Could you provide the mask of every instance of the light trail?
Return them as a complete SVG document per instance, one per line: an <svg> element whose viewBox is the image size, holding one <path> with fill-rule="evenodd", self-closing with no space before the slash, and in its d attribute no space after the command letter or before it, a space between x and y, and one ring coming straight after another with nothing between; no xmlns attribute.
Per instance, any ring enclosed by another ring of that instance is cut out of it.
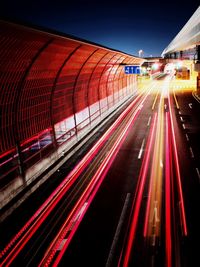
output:
<svg viewBox="0 0 200 267"><path fill-rule="evenodd" d="M80 198L72 211L61 228L59 232L55 238L46 252L42 260L38 266L49 266L53 260L53 266L57 266L63 256L63 255L71 241L84 215L92 202L97 192L112 164L119 150L127 136L130 130L138 116L141 110L141 106L140 104L131 117L129 121L115 142L112 148L109 152L106 157L101 164L87 187ZM82 214L78 221L74 219L77 217L77 213L79 214L82 207L87 200L87 205L82 213ZM59 252L57 256L56 254L63 239L67 239L63 247ZM144 102L147 96L141 101Z"/></svg>
<svg viewBox="0 0 200 267"><path fill-rule="evenodd" d="M112 164L120 148L128 134L130 129L134 123L142 109L144 101L145 101L149 93L148 93L143 99L134 113L131 118L129 122L121 133L114 146L100 166L96 173L92 179L92 181L98 181L98 184L91 196L87 202L88 203L87 207L84 211L84 215L90 205L106 175ZM73 227L69 227L69 216L66 221L59 233L50 246L42 260L39 266L49 266L50 262L53 261L53 266L57 266L61 259L70 242L78 227L80 223L80 221L76 222L78 223L73 224ZM59 253L59 255L55 256L58 247L60 247L60 243L64 239L66 239L66 241L62 249ZM90 194L93 189L90 184L82 195L84 195L87 190L89 190ZM65 234L66 235L69 231L70 228L70 233L67 239L66 238ZM86 201L85 197L83 201ZM73 211L76 211L75 207ZM55 261L53 258L56 257ZM73 212L70 214L73 215ZM100 172L100 174L97 173Z"/></svg>
<svg viewBox="0 0 200 267"><path fill-rule="evenodd" d="M153 156L151 168L149 188L147 204L146 211L144 227L144 237L151 237L153 247L155 244L155 239L160 236L161 215L162 197L162 190L163 168L163 149L164 127L164 96L166 92L166 87L168 82L165 83L162 89L158 110L158 118L156 128L155 143L153 151Z"/></svg>
<svg viewBox="0 0 200 267"><path fill-rule="evenodd" d="M56 206L58 202L59 202L79 176L86 168L97 154L102 147L126 116L139 101L139 106L141 102L142 95L138 95L135 99L126 109L113 124L103 135L87 154L83 158L62 182L47 199L42 205L28 221L20 231L13 237L9 243L0 253L0 259L4 258L2 264L9 266L41 225ZM146 98L150 91L148 91L145 97Z"/></svg>
<svg viewBox="0 0 200 267"><path fill-rule="evenodd" d="M171 267L171 258L172 250L171 231L171 175L172 177L171 168L171 160L172 156L171 151L170 136L170 121L169 114L167 111L165 118L166 125L165 130L165 179L165 240L166 260L166 267Z"/></svg>
<svg viewBox="0 0 200 267"><path fill-rule="evenodd" d="M9 243L3 250L0 254L0 258L2 259L2 266L9 266L22 250L31 238L47 218L50 213L54 210L56 206L80 175L87 167L102 147L114 132L119 126L119 125L133 108L138 105L137 112L141 111L144 102L147 97L152 89L150 88L145 95L142 94L137 96L134 100L119 117L100 139L93 147L85 156L80 162L54 191L37 211L30 219L25 225L14 237Z"/></svg>
<svg viewBox="0 0 200 267"><path fill-rule="evenodd" d="M174 89L173 90L173 94L175 102L177 109L179 109L180 108L175 94Z"/></svg>
<svg viewBox="0 0 200 267"><path fill-rule="evenodd" d="M175 163L176 179L177 177L178 192L180 204L180 216L183 228L183 235L186 236L187 236L188 233L187 228L185 212L184 202L182 188L181 179L179 162L178 157L177 147L176 143L174 126L173 122L172 111L172 107L169 92L168 90L168 99L169 107L170 121L172 137L172 141L173 151Z"/></svg>
<svg viewBox="0 0 200 267"><path fill-rule="evenodd" d="M152 106L152 110L154 110L157 99L159 94L159 90L157 90L157 92Z"/></svg>
<svg viewBox="0 0 200 267"><path fill-rule="evenodd" d="M138 155L138 159L141 159L144 148L145 139L143 139L141 147Z"/></svg>
<svg viewBox="0 0 200 267"><path fill-rule="evenodd" d="M145 184L147 174L150 160L151 151L152 149L155 132L156 125L157 121L157 113L155 113L153 118L149 136L147 142L146 148L139 176L135 195L132 207L132 214L130 218L130 228L127 234L127 238L128 238L127 242L122 250L120 257L120 259L118 265L119 266L127 267L129 263L132 248L135 237L136 228L137 226L139 213Z"/></svg>
<svg viewBox="0 0 200 267"><path fill-rule="evenodd" d="M149 126L150 125L151 117L150 115L148 121L147 126Z"/></svg>
<svg viewBox="0 0 200 267"><path fill-rule="evenodd" d="M150 126L146 149L144 149L145 138L143 141L138 156L140 159L144 151L143 158L129 221L129 227L126 238L127 244L124 242L118 266L126 267L129 265L138 223L138 218L140 213L143 193L150 168L150 178L144 226L144 237L150 237L154 240L160 236L162 196L162 184L163 176L165 176L165 245L166 267L172 267L172 227L175 221L172 222L175 203L174 204L173 174L173 167L176 173L176 180L178 191L178 195L180 206L180 216L183 235L187 236L187 230L179 164L177 149L169 91L164 85L161 95L157 113L149 117L147 126ZM71 187L91 162L95 158L106 143L114 134L127 115L131 112L133 112L128 123L119 134L113 145L93 175L93 171L89 174L92 178L84 191L77 201L70 213L46 252L39 266L57 266L60 262L63 256L96 194L107 174L118 152L139 114L143 108L144 102L154 87L154 85L146 92L145 96L138 96L127 108L87 154L48 198L25 225L10 242L0 254L0 258L4 258L1 266L9 266L40 227L47 218L53 211ZM168 103L164 105L164 95L167 91ZM155 106L158 97L157 93L153 105ZM165 160L162 159L165 154ZM167 111L169 105L169 112ZM200 177L198 170L198 177ZM175 244L173 246L175 251Z"/></svg>
<svg viewBox="0 0 200 267"><path fill-rule="evenodd" d="M163 178L165 178L165 244L166 266L171 267L172 265L172 235L171 214L175 212L171 207L174 209L174 196L170 195L175 193L171 191L171 180L173 176L173 169L175 170L178 188L178 193L180 206L181 224L183 228L183 234L187 236L187 230L181 182L180 177L180 169L178 159L177 149L172 116L172 109L169 94L169 77L167 77L162 90L159 104L156 124L155 129L155 141L153 147L153 154L151 166L150 179L147 203L144 226L144 237L150 237L152 241L151 245L156 246L156 238L160 238L161 232L161 224L162 190ZM146 178L140 176L139 177L135 197L131 213L132 215L131 223L129 223L130 227L127 233L126 242L123 246L118 265L118 267L125 267L129 266L136 231L141 203L141 195L143 191L144 182ZM148 165L150 163L144 154L144 159ZM145 177L147 176L146 168L143 172ZM164 104L165 97L168 101L168 104ZM178 246L173 246L176 251ZM165 154L165 161L162 159ZM146 149L150 150L147 145ZM175 161L171 161L173 157ZM167 110L169 105L169 111ZM143 166L142 164L141 171ZM154 104L155 106L155 99Z"/></svg>

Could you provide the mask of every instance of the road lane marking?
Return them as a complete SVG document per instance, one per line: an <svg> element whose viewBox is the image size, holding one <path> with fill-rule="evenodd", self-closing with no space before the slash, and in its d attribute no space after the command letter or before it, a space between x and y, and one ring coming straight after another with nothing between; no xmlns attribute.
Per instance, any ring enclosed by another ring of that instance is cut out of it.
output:
<svg viewBox="0 0 200 267"><path fill-rule="evenodd" d="M151 125L150 124L151 118L151 115L148 120L147 126Z"/></svg>
<svg viewBox="0 0 200 267"><path fill-rule="evenodd" d="M189 138L187 134L185 134L187 141L189 141Z"/></svg>
<svg viewBox="0 0 200 267"><path fill-rule="evenodd" d="M179 109L179 107L177 99L175 94L173 90L174 99L176 104L177 109Z"/></svg>
<svg viewBox="0 0 200 267"><path fill-rule="evenodd" d="M200 99L199 98L195 93L193 90L192 94L195 99L200 103Z"/></svg>
<svg viewBox="0 0 200 267"><path fill-rule="evenodd" d="M163 168L163 163L161 158L160 161L160 167Z"/></svg>
<svg viewBox="0 0 200 267"><path fill-rule="evenodd" d="M154 101L152 107L152 109L153 111L157 100L158 94L157 92L157 94Z"/></svg>
<svg viewBox="0 0 200 267"><path fill-rule="evenodd" d="M196 168L197 176L198 174L199 181L200 183L200 173L198 168Z"/></svg>
<svg viewBox="0 0 200 267"><path fill-rule="evenodd" d="M183 119L184 118L180 117L180 120L183 121Z"/></svg>
<svg viewBox="0 0 200 267"><path fill-rule="evenodd" d="M194 154L192 148L190 146L190 149L191 157L194 158Z"/></svg>
<svg viewBox="0 0 200 267"><path fill-rule="evenodd" d="M73 221L76 222L78 219L79 221L79 219L82 215L88 204L88 202L85 202L83 206L81 208L76 216Z"/></svg>
<svg viewBox="0 0 200 267"><path fill-rule="evenodd" d="M145 140L146 139L143 139L141 147L138 155L138 159L142 159L141 158L143 151Z"/></svg>
<svg viewBox="0 0 200 267"><path fill-rule="evenodd" d="M190 103L188 104L191 109L192 109L192 103Z"/></svg>
<svg viewBox="0 0 200 267"><path fill-rule="evenodd" d="M181 111L179 111L179 114L181 114Z"/></svg>
<svg viewBox="0 0 200 267"><path fill-rule="evenodd" d="M155 246L156 244L156 235L154 233L151 237L151 246ZM153 264L152 266L154 266Z"/></svg>
<svg viewBox="0 0 200 267"><path fill-rule="evenodd" d="M183 129L185 129L185 124L182 124Z"/></svg>
<svg viewBox="0 0 200 267"><path fill-rule="evenodd" d="M63 239L60 244L58 248L57 247L57 251L61 251L67 240L68 239Z"/></svg>
<svg viewBox="0 0 200 267"><path fill-rule="evenodd" d="M124 221L130 199L131 194L129 193L127 193L123 208L122 209L122 210L118 224L116 230L113 241L111 247L106 264L106 267L108 267L112 266L114 255L115 257L115 252L117 244L120 234Z"/></svg>
<svg viewBox="0 0 200 267"><path fill-rule="evenodd" d="M159 222L160 222L160 220L158 216L157 204L157 200L154 200L154 205L153 214L151 222L153 223L153 226L156 226L156 223Z"/></svg>
<svg viewBox="0 0 200 267"><path fill-rule="evenodd" d="M175 167L177 175L178 192L178 196L181 202L180 211L180 215L182 226L183 235L186 236L188 235L187 225L186 220L186 216L185 211L183 194L182 187L181 178L179 161L178 156L177 145L175 137L175 132L173 119L172 114L172 106L169 93L168 94L169 110L171 126L172 140L172 144L174 152Z"/></svg>
<svg viewBox="0 0 200 267"><path fill-rule="evenodd" d="M140 104L138 108L139 109L141 110L143 108L143 104Z"/></svg>

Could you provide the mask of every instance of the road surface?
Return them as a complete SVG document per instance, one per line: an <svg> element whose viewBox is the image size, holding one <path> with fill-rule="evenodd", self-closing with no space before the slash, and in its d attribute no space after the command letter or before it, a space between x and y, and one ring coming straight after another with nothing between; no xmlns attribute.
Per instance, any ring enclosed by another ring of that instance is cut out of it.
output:
<svg viewBox="0 0 200 267"><path fill-rule="evenodd" d="M200 104L182 80L177 87L178 82L174 82L170 76L165 76L160 79L149 81L138 89L138 94L135 98L109 127L99 133L99 139L92 144L85 155L70 166L65 165L51 178L50 182L39 190L11 216L1 224L1 266L107 266L146 266L150 267L165 266L185 267L196 266L200 262L198 253L199 231L199 221L200 149L199 135L200 131Z"/></svg>

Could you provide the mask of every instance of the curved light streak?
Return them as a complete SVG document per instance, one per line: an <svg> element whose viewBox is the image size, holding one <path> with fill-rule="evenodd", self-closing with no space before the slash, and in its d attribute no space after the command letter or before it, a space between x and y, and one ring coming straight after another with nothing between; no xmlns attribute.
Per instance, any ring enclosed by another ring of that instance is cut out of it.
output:
<svg viewBox="0 0 200 267"><path fill-rule="evenodd" d="M137 188L136 189L136 193L133 204L132 208L133 212L130 223L130 229L128 233L128 238L124 251L122 251L118 265L119 266L127 267L129 263L132 248L135 237L136 228L138 223L138 218L142 200L143 190L144 192L145 183L147 175L150 159L153 142L155 134L155 130L157 121L157 113L155 113L152 122L149 137L147 142L146 149L143 160L138 180Z"/></svg>
<svg viewBox="0 0 200 267"><path fill-rule="evenodd" d="M192 47L195 47L199 42L200 44L200 7L198 7L198 8L189 20L181 30L176 36L164 50L162 53L162 56L166 55L165 54L188 49Z"/></svg>

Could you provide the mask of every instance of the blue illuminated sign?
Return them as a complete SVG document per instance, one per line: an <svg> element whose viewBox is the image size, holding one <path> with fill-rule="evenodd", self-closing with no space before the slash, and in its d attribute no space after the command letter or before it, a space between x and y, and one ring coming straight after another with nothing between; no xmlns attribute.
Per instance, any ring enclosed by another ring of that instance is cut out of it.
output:
<svg viewBox="0 0 200 267"><path fill-rule="evenodd" d="M128 66L129 65L125 66L124 70L125 72L125 74L140 74L140 66L135 66L137 65L131 66L132 65Z"/></svg>

